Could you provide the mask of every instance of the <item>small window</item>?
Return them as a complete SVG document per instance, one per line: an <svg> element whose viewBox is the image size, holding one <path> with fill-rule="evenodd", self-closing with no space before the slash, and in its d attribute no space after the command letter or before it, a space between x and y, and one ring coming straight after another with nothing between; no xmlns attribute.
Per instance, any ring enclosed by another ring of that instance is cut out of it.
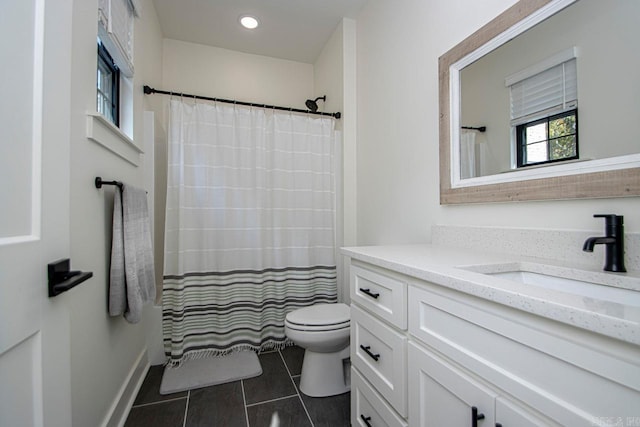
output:
<svg viewBox="0 0 640 427"><path fill-rule="evenodd" d="M517 168L578 158L578 139L577 110L572 110L557 115L520 125L516 127L517 143Z"/></svg>
<svg viewBox="0 0 640 427"><path fill-rule="evenodd" d="M110 121L116 126L119 126L119 90L120 72L109 53L101 42L98 42L97 84L97 111Z"/></svg>

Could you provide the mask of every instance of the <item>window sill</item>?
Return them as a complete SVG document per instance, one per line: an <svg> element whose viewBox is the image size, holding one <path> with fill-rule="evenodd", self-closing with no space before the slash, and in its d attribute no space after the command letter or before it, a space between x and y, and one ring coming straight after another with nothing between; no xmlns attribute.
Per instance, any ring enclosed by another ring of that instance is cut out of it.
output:
<svg viewBox="0 0 640 427"><path fill-rule="evenodd" d="M137 146L133 140L99 113L95 112L87 113L87 138L92 141L100 145L135 166L138 166L140 162L140 154L143 154L143 150Z"/></svg>

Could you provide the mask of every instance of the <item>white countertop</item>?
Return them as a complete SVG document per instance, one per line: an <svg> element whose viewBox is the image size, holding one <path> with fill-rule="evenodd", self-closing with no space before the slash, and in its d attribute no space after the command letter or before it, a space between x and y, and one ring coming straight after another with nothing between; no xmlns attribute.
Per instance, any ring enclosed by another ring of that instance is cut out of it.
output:
<svg viewBox="0 0 640 427"><path fill-rule="evenodd" d="M413 245L348 247L341 249L343 254L349 257L400 273L534 314L635 344L640 345L640 272L610 273L587 267L571 265L553 260L494 253L486 253L460 248L426 244ZM484 271L488 268L494 270L515 265L531 267L545 273L595 283L613 288L612 293L622 289L629 293L628 302L617 302L525 284L469 270Z"/></svg>

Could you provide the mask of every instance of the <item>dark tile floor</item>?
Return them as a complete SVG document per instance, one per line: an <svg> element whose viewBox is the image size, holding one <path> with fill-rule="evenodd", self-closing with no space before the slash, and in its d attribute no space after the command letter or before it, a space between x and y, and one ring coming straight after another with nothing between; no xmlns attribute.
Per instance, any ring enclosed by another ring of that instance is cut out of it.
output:
<svg viewBox="0 0 640 427"><path fill-rule="evenodd" d="M210 426L233 427L269 427L273 412L277 412L280 420L280 427L341 427L350 425L350 393L324 398L313 398L300 393L298 388L304 350L298 347L289 347L281 351L264 352L258 356L264 373L257 377L225 384L192 390L163 396L158 394L163 370L162 366L151 367L129 414L125 427L199 427Z"/></svg>

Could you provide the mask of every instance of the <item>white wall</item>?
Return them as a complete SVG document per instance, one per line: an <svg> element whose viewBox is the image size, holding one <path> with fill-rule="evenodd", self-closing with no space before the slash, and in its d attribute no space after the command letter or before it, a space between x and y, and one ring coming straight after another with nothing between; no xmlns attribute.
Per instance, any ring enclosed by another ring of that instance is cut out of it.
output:
<svg viewBox="0 0 640 427"><path fill-rule="evenodd" d="M640 198L531 202L451 206L439 206L438 137L438 57L513 4L516 0L490 0L479 2L460 0L439 0L435 1L409 0L398 2L390 0L370 0L357 18L357 68L358 118L357 159L358 201L357 212L359 244L373 244L430 241L430 225L437 224L591 230L602 231L602 221L592 218L593 213L616 213L625 215L626 231L640 231Z"/></svg>
<svg viewBox="0 0 640 427"><path fill-rule="evenodd" d="M326 95L327 99L325 103L319 102L320 111L331 112L341 112L342 116L336 123L336 129L340 130L342 135L341 148L336 158L339 163L339 169L337 175L339 186L337 190L337 218L336 223L337 247L356 245L356 160L355 149L356 145L355 82L356 75L355 64L355 20L345 18L341 21L328 41L314 64L314 97ZM348 277L345 276L346 266L337 248L337 260L339 300L349 303Z"/></svg>
<svg viewBox="0 0 640 427"><path fill-rule="evenodd" d="M309 64L250 54L219 48L169 39L165 39L163 47L163 89L200 95L244 101L301 108L305 108L305 100L313 95L313 66Z"/></svg>
<svg viewBox="0 0 640 427"><path fill-rule="evenodd" d="M313 65L314 73L314 99L319 96L327 96L326 101L318 101L319 111L330 112L342 111L343 107L344 90L343 71L344 64L343 51L343 23L341 22L325 45L321 53ZM342 120L336 120L336 129L342 129Z"/></svg>
<svg viewBox="0 0 640 427"><path fill-rule="evenodd" d="M141 187L145 186L143 166L137 167L86 138L87 113L96 111L96 66L97 0L74 1L73 18L71 117L71 238L71 254L72 266L93 272L93 278L64 295L71 317L71 364L72 418L74 426L98 426L108 421L111 408L118 401L120 390L125 384L139 357L145 351L150 307L145 308L145 318L140 324L130 325L122 317L110 318L107 311L108 279L111 238L111 223L114 192L112 186L97 190L92 182L97 175L107 179L116 179ZM135 143L141 147L143 134L143 110L153 107L153 101L142 97L142 83L154 84L161 81L161 35L152 0L142 0L143 18L136 20L135 45L135 64L133 118L133 134Z"/></svg>

